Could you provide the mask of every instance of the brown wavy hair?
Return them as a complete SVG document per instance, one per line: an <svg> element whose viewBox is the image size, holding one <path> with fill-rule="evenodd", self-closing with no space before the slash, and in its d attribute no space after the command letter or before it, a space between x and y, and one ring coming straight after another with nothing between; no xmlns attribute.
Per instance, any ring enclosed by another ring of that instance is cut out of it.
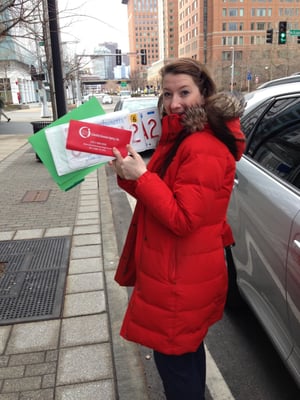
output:
<svg viewBox="0 0 300 400"><path fill-rule="evenodd" d="M194 82L199 88L200 92L205 98L210 96L216 93L217 89L215 84L206 67L198 61L190 58L180 58L167 64L161 68L160 73L162 82L166 74L174 74L176 75L181 74L185 74L191 76Z"/></svg>
<svg viewBox="0 0 300 400"><path fill-rule="evenodd" d="M228 128L225 122L229 119L240 115L243 108L242 103L238 115L229 115L226 110L232 108L232 94L221 94L222 102L218 101L220 96L217 92L216 86L210 74L205 66L196 60L188 58L181 58L167 64L160 70L160 74L162 82L166 74L183 74L191 76L205 100L204 106L194 106L185 110L184 127L178 137L163 163L158 174L163 177L168 167L175 155L178 148L184 139L194 132L202 130L205 122L208 122L215 136L226 145L231 153L236 157L237 149L234 137ZM190 116L198 113L199 118L197 127L197 121ZM228 100L227 105L225 100L228 95ZM221 102L221 106L226 106L226 108L220 107Z"/></svg>

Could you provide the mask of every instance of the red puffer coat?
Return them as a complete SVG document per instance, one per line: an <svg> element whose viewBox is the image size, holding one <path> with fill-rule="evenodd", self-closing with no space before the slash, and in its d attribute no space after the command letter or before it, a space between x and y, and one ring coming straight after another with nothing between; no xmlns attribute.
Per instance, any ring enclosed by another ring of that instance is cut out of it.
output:
<svg viewBox="0 0 300 400"><path fill-rule="evenodd" d="M222 318L227 289L227 277L222 236L227 208L235 174L235 159L224 144L215 137L207 125L201 132L196 132L187 137L181 144L163 179L155 172L174 142L182 127L178 122L178 115L164 117L162 135L158 146L149 163L148 170L136 181L118 180L120 186L138 200L115 278L122 285L135 285L121 329L121 335L126 339L143 345L163 353L177 355L196 351L206 334L210 325ZM239 118L227 122L235 137L240 139L244 137L240 129ZM245 145L241 144L239 158Z"/></svg>

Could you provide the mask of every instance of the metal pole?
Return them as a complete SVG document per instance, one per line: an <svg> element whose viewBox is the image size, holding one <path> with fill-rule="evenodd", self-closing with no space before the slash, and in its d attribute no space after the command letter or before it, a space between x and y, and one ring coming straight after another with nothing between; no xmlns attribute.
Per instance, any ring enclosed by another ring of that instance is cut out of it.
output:
<svg viewBox="0 0 300 400"><path fill-rule="evenodd" d="M235 61L235 52L234 47L231 47L232 51L232 56L231 73L231 92L233 92L234 88L234 77Z"/></svg>
<svg viewBox="0 0 300 400"><path fill-rule="evenodd" d="M42 79L39 79L37 83L38 85L38 89L39 97L41 105L41 112L40 114L41 118L46 118L50 117L50 112L48 107L46 90L45 89ZM36 51L38 59L38 75L43 75L41 74L45 71L43 69L41 55L39 41L38 30L36 22L34 22L34 27L35 41Z"/></svg>
<svg viewBox="0 0 300 400"><path fill-rule="evenodd" d="M76 104L78 108L82 103L81 86L80 82L79 69L79 56L77 55L75 55L75 59L76 77L76 95L77 93L76 100Z"/></svg>
<svg viewBox="0 0 300 400"><path fill-rule="evenodd" d="M49 25L50 34L51 48L53 67L54 84L56 104L57 116L59 118L67 113L66 100L63 78L62 70L61 53L60 44L59 29L57 17L57 7L56 0L47 0L48 9Z"/></svg>

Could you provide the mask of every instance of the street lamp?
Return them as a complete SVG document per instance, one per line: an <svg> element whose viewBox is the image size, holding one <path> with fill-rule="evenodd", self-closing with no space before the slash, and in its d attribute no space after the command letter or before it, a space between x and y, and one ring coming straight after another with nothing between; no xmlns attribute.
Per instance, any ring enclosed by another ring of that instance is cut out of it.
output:
<svg viewBox="0 0 300 400"><path fill-rule="evenodd" d="M231 92L233 92L234 86L234 77L235 61L235 51L234 47L230 47L230 48L232 51L231 57L232 61L231 68Z"/></svg>
<svg viewBox="0 0 300 400"><path fill-rule="evenodd" d="M46 90L43 81L45 78L42 77L44 71L41 52L40 49L40 40L38 28L38 21L36 18L34 21L34 28L35 42L36 52L38 60L37 86L41 108L40 118L46 118L50 117L50 111L48 107Z"/></svg>

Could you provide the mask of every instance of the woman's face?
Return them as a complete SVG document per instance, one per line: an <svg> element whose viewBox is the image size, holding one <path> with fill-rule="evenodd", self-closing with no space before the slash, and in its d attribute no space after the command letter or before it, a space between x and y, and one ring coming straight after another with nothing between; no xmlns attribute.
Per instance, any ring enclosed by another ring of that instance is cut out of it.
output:
<svg viewBox="0 0 300 400"><path fill-rule="evenodd" d="M167 114L180 114L184 113L185 109L192 106L204 104L204 98L200 91L198 87L194 82L192 77L187 74L175 74L169 73L164 76L162 88L163 90L163 104Z"/></svg>

